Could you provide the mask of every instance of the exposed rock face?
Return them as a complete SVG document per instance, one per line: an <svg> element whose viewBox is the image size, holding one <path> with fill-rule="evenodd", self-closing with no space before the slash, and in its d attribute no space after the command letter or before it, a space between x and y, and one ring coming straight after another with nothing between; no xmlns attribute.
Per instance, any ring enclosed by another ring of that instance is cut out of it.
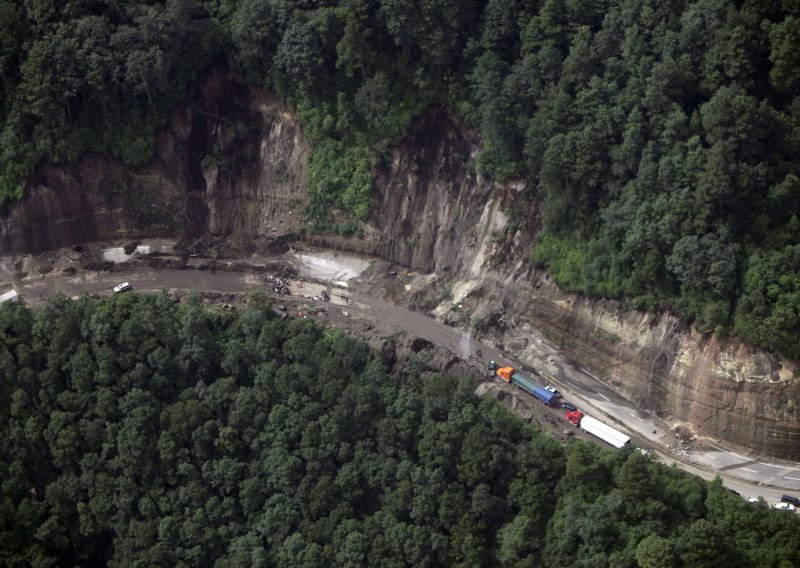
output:
<svg viewBox="0 0 800 568"><path fill-rule="evenodd" d="M79 243L117 237L131 237L146 233L158 236L177 233L183 229L183 219L165 214L184 207L176 205L181 195L170 180L127 170L117 161L104 157L89 155L82 158L77 167L43 166L29 181L25 200L0 219L0 252L37 252Z"/></svg>
<svg viewBox="0 0 800 568"><path fill-rule="evenodd" d="M528 346L520 330L536 328L544 331L553 342L561 345L603 379L643 408L690 423L697 434L720 439L770 455L790 459L800 459L800 384L795 363L731 339L720 339L710 334L698 334L669 314L657 315L626 311L614 302L589 300L560 292L540 274L534 273L530 278L515 283L521 289L513 305L515 327L504 334L504 339L517 342L523 352Z"/></svg>
<svg viewBox="0 0 800 568"><path fill-rule="evenodd" d="M426 310L459 326L478 328L518 353L520 359L540 369L548 365L534 341L544 336L645 409L692 424L696 434L718 438L774 456L800 460L800 380L795 363L732 340L695 332L670 314L655 315L627 310L617 302L586 299L560 291L544 272L536 270L530 261L531 235L537 230L535 203L525 202L522 182L493 183L467 171L466 162L478 153L479 138L440 109L432 109L418 122L394 152L391 164L377 173L372 215L363 242L350 240L345 246L366 251L425 274L412 280L378 281L372 292L415 308ZM524 224L524 231L517 231L515 224Z"/></svg>
<svg viewBox="0 0 800 568"><path fill-rule="evenodd" d="M27 181L26 199L0 218L0 253L41 252L82 242L112 239L163 236L212 239L218 243L255 246L295 233L303 225L302 214L306 201L305 168L310 148L294 115L280 101L245 83L235 74L218 68L190 87L186 104L172 112L167 127L157 135L154 159L145 167L127 168L116 159L105 156L86 155L74 166L45 164Z"/></svg>
<svg viewBox="0 0 800 568"><path fill-rule="evenodd" d="M794 363L738 343L695 333L671 316L626 311L614 302L583 299L560 291L530 263L531 235L536 233L536 203L525 200L523 181L492 182L471 171L470 163L481 147L477 135L442 109L432 108L411 129L405 140L393 150L390 161L376 172L371 215L361 239L316 235L316 243L372 254L421 273L410 281L382 282L373 291L408 306L432 312L453 324L483 330L537 366L534 343L543 334L643 407L691 423L697 433L723 439L778 457L800 459L800 380ZM306 200L306 161L310 148L294 115L281 102L246 84L234 74L218 69L191 87L187 104L173 112L167 128L157 136L156 157L144 168L127 168L108 157L86 156L76 166L44 166L29 180L27 198L0 219L0 253L35 252L87 241L148 236L183 236L185 244L261 248L300 232Z"/></svg>

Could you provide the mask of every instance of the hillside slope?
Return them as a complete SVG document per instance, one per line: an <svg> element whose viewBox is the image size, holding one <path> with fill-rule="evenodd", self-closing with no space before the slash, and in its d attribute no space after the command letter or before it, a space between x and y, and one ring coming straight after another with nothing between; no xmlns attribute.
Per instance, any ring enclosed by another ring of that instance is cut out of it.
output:
<svg viewBox="0 0 800 568"><path fill-rule="evenodd" d="M561 286L594 296L632 299L637 306L674 311L703 331L734 333L757 345L800 358L800 58L800 11L794 2L687 0L663 2L547 0L537 3L508 0L425 1L407 0L296 2L253 0L234 2L179 0L127 3L92 1L34 3L4 0L0 12L0 205L23 198L25 177L48 162L78 162L87 151L116 156L130 166L143 166L158 149L153 128L166 125L169 110L186 96L186 85L200 72L223 60L296 110L312 148L308 163L308 213L314 228L350 234L368 214L373 171L430 106L444 106L480 130L483 143L470 168L496 179L524 178L526 194L542 203L538 219L520 219L543 226L533 256ZM200 143L203 153L190 158L225 171L235 165L217 149ZM234 124L237 138L251 135L245 122ZM72 207L51 196L43 207ZM201 182L193 165L189 184Z"/></svg>
<svg viewBox="0 0 800 568"><path fill-rule="evenodd" d="M440 107L431 107L376 169L368 219L360 224L361 236L314 235L305 237L320 245L368 254L428 275L410 284L400 278L377 283L372 293L429 313L503 343L535 367L546 368L548 362L536 354L535 341L543 333L646 409L687 422L698 434L726 440L771 455L792 459L800 458L800 383L794 362L736 341L699 333L672 315L642 313L618 302L588 299L561 291L528 255L537 226L539 201L526 199L524 181L496 182L468 168L469 160L481 151L480 135ZM261 90L246 86L236 73L219 69L194 84L188 103L172 112L169 127L158 134L157 157L147 166L130 169L108 157L88 156L75 166L46 166L34 177L26 199L0 222L0 240L3 252L44 250L83 241L159 234L182 238L185 246L232 255L270 249L310 228L301 213L308 202L306 161L311 148L294 114ZM125 192L109 201L108 188L131 188L130 195L149 198L125 201ZM237 137L237 123L248 124L248 136Z"/></svg>

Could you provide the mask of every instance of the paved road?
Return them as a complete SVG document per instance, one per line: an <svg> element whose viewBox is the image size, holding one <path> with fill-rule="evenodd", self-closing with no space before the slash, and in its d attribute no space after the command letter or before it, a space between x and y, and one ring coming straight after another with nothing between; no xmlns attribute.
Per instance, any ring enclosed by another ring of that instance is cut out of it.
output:
<svg viewBox="0 0 800 568"><path fill-rule="evenodd" d="M542 340L536 340L542 356L548 363L535 370L528 369L510 359L508 353L475 340L469 334L442 324L426 316L356 292L348 292L351 300L348 304L334 296L332 304L338 304L349 317L365 319L390 331L403 330L457 353L482 370L490 358L502 366L521 367L539 382L552 382L571 401L595 416L613 423L630 434L637 445L654 449L666 463L677 463L683 468L709 480L720 473L726 486L748 497L762 496L770 503L777 502L784 490L760 484L800 489L800 464L773 464L737 454L721 447L706 448L680 456L680 461L665 450L671 439L664 423L657 418L642 412L630 401L615 391L587 369L576 368L561 360L555 347ZM165 289L200 290L223 293L246 292L263 288L263 275L254 273L137 269L132 271L107 273L83 273L73 276L47 276L27 279L17 285L18 291L31 306L43 303L51 295L61 292L69 297L83 293L109 295L116 284L127 281L139 292L153 292ZM290 282L293 298L319 293L320 286Z"/></svg>

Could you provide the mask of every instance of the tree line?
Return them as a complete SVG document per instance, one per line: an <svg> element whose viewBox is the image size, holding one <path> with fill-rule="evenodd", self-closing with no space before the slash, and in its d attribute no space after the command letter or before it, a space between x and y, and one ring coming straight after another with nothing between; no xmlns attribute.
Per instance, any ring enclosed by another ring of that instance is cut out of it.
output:
<svg viewBox="0 0 800 568"><path fill-rule="evenodd" d="M309 165L310 215L318 230L354 231L353 221L336 222L330 212L331 203L359 218L367 216L373 168L427 106L441 103L480 129L485 145L475 167L490 176L526 178L532 215L541 216L543 228L533 256L563 286L592 295L628 299L635 308L672 308L704 331L734 332L760 346L800 357L800 36L800 10L794 2L699 0L540 0L532 3L519 0L179 0L136 2L109 0L0 0L0 204L22 197L21 181L41 160L74 161L84 150L111 152L130 164L144 163L153 151L153 128L163 123L166 110L180 100L191 77L224 58L254 82L287 99L297 111L314 146Z"/></svg>
<svg viewBox="0 0 800 568"><path fill-rule="evenodd" d="M323 328L309 320L283 320L263 306L235 313L203 306L195 296L180 305L164 295L122 295L102 300L53 298L39 311L7 304L0 307L0 563L4 566L307 566L498 566L787 567L800 565L800 523L795 515L748 502L720 485L663 465L631 449L616 451L575 440L563 445L524 422L489 397L477 399L469 382L437 376L427 369L424 353L388 370L381 355L339 330Z"/></svg>

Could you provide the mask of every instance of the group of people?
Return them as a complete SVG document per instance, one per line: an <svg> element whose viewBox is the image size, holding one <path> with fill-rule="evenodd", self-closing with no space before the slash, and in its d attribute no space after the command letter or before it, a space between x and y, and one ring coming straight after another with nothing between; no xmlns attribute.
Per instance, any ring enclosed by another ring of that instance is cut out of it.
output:
<svg viewBox="0 0 800 568"><path fill-rule="evenodd" d="M279 279L273 281L272 289L274 293L281 295L281 294L286 295L290 294L288 286L284 284L283 280Z"/></svg>
<svg viewBox="0 0 800 568"><path fill-rule="evenodd" d="M288 286L284 281L288 271L284 269L283 274L281 278L276 278L271 274L265 275L264 280L265 284L272 283L272 291L277 294L281 295L282 294L288 295L290 294ZM330 301L330 296L327 291L323 289L319 294L312 297L315 301ZM338 296L348 304L350 303L350 296L343 292ZM300 288L304 287L303 286L302 280L296 284Z"/></svg>

